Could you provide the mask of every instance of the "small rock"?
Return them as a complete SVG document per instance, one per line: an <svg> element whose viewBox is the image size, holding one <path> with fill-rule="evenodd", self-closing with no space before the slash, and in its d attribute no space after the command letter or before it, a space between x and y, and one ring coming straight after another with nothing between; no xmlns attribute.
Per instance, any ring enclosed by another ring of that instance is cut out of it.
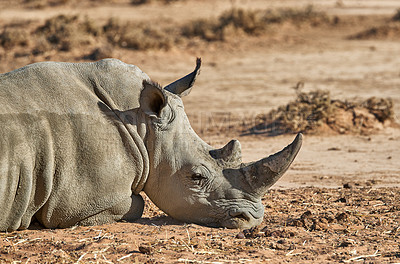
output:
<svg viewBox="0 0 400 264"><path fill-rule="evenodd" d="M347 203L347 199L344 197L342 197L337 200L335 202Z"/></svg>
<svg viewBox="0 0 400 264"><path fill-rule="evenodd" d="M354 188L355 186L355 184L351 182L350 182L343 184L343 188L348 189Z"/></svg>
<svg viewBox="0 0 400 264"><path fill-rule="evenodd" d="M335 216L337 217L335 217L338 222L344 222L348 220L349 216L346 212L342 212L344 213L339 213Z"/></svg>
<svg viewBox="0 0 400 264"><path fill-rule="evenodd" d="M244 234L246 238L253 238L260 237L260 227L258 226L254 226L256 227L253 227L249 229L243 230L243 234Z"/></svg>
<svg viewBox="0 0 400 264"><path fill-rule="evenodd" d="M279 244L286 244L287 243L286 239L281 239L276 242Z"/></svg>
<svg viewBox="0 0 400 264"><path fill-rule="evenodd" d="M236 236L237 239L244 239L245 238L245 234L241 231L242 232L239 232Z"/></svg>
<svg viewBox="0 0 400 264"><path fill-rule="evenodd" d="M327 151L340 151L341 149L337 147L332 147L327 149L329 150Z"/></svg>
<svg viewBox="0 0 400 264"><path fill-rule="evenodd" d="M149 255L152 253L152 248L149 246L144 245L140 245L138 249L139 249L140 252L144 254Z"/></svg>
<svg viewBox="0 0 400 264"><path fill-rule="evenodd" d="M340 247L347 247L352 245L355 244L351 241L345 240L347 241L343 241L337 246Z"/></svg>
<svg viewBox="0 0 400 264"><path fill-rule="evenodd" d="M311 218L312 216L312 212L308 210L309 211L304 212L301 216L300 218L303 219Z"/></svg>
<svg viewBox="0 0 400 264"><path fill-rule="evenodd" d="M321 221L322 219L319 220L319 221L315 221L312 229L318 231L328 230L328 224L323 221ZM326 222L326 219L325 220Z"/></svg>

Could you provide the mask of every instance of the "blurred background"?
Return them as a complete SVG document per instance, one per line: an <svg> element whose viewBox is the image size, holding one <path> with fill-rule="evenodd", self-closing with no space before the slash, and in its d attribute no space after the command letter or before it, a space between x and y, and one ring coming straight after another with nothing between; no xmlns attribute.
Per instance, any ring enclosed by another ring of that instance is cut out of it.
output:
<svg viewBox="0 0 400 264"><path fill-rule="evenodd" d="M395 0L283 0L96 0L0 0L0 72L4 73L34 62L47 61L88 62L112 57L138 66L154 80L165 85L194 70L196 56L203 59L202 71L190 96L184 98L185 108L194 129L210 144L219 147L233 137L241 139L245 161L254 160L280 149L292 139L295 133L302 132L307 135L305 145L292 169L280 182L281 186L324 185L340 186L351 178L364 182L372 180L383 185L399 184L400 135L397 123L400 106L400 3Z"/></svg>

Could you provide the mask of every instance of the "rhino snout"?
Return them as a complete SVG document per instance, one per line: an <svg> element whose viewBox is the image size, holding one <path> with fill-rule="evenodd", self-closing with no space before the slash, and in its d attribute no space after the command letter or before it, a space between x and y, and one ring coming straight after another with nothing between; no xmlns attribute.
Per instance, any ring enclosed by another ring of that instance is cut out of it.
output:
<svg viewBox="0 0 400 264"><path fill-rule="evenodd" d="M247 229L257 225L261 224L262 220L263 220L264 210L263 206L257 206L257 208L249 209L234 209L229 211L227 219L222 222L221 226L228 228L232 228Z"/></svg>

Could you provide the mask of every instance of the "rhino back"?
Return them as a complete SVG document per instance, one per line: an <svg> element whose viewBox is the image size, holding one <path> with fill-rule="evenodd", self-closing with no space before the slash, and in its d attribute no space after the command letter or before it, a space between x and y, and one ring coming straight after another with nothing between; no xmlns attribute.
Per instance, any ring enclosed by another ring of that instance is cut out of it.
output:
<svg viewBox="0 0 400 264"><path fill-rule="evenodd" d="M104 60L96 63L40 63L28 66L7 74L0 75L0 211L4 212L0 219L0 230L11 230L27 228L34 214L45 227L64 227L72 225L117 203L131 194L132 182L143 173L144 160L140 151L140 142L114 114L115 110L124 111L138 107L138 96L143 78L149 78L136 67L114 60ZM110 109L109 103L102 100L101 95L111 99L112 103L117 109Z"/></svg>

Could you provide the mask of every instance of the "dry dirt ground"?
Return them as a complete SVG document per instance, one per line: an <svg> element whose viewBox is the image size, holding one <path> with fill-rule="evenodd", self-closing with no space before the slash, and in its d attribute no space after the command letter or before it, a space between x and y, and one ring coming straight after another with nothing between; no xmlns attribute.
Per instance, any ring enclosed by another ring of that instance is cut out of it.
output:
<svg viewBox="0 0 400 264"><path fill-rule="evenodd" d="M114 57L138 66L155 80L164 85L192 70L196 57L202 57L203 63L202 71L190 96L184 98L185 108L193 127L204 140L218 148L234 137L241 141L244 162L255 160L280 150L294 138L293 133L270 137L265 134L243 135L244 124L257 124L259 117L295 99L297 82L305 83L301 91L328 90L332 98L350 101L362 101L373 96L392 99L394 113L392 124L379 126L373 133L340 133L326 132L306 134L302 149L291 168L263 199L265 206L265 220L258 228L251 230L237 230L215 229L177 222L162 213L148 199L143 219L135 223L120 223L91 227L76 227L60 230L44 230L35 225L29 230L0 234L0 263L262 263L333 263L362 261L366 263L400 263L400 130L396 124L400 110L400 22L393 19L400 5L398 1L356 0L321 1L201 0L172 1L168 4L155 0L150 3L136 6L127 1L67 1L21 1L0 0L0 72L6 72L33 62L46 60L69 61L89 61L94 50L100 48L100 55ZM179 28L195 19L214 19L233 7L247 10L288 8L303 9L309 4L329 17L329 22L298 22L286 21L272 25L259 34L234 33L221 41L208 42L195 37L175 42L168 47L142 50L126 49L123 44L111 45L95 35L76 46L44 49L34 52L35 34L21 40L18 45L7 45L3 33L9 28L20 27L31 32L51 18L61 14L85 16L102 25L115 16L123 22L143 22L155 26L164 25Z"/></svg>

